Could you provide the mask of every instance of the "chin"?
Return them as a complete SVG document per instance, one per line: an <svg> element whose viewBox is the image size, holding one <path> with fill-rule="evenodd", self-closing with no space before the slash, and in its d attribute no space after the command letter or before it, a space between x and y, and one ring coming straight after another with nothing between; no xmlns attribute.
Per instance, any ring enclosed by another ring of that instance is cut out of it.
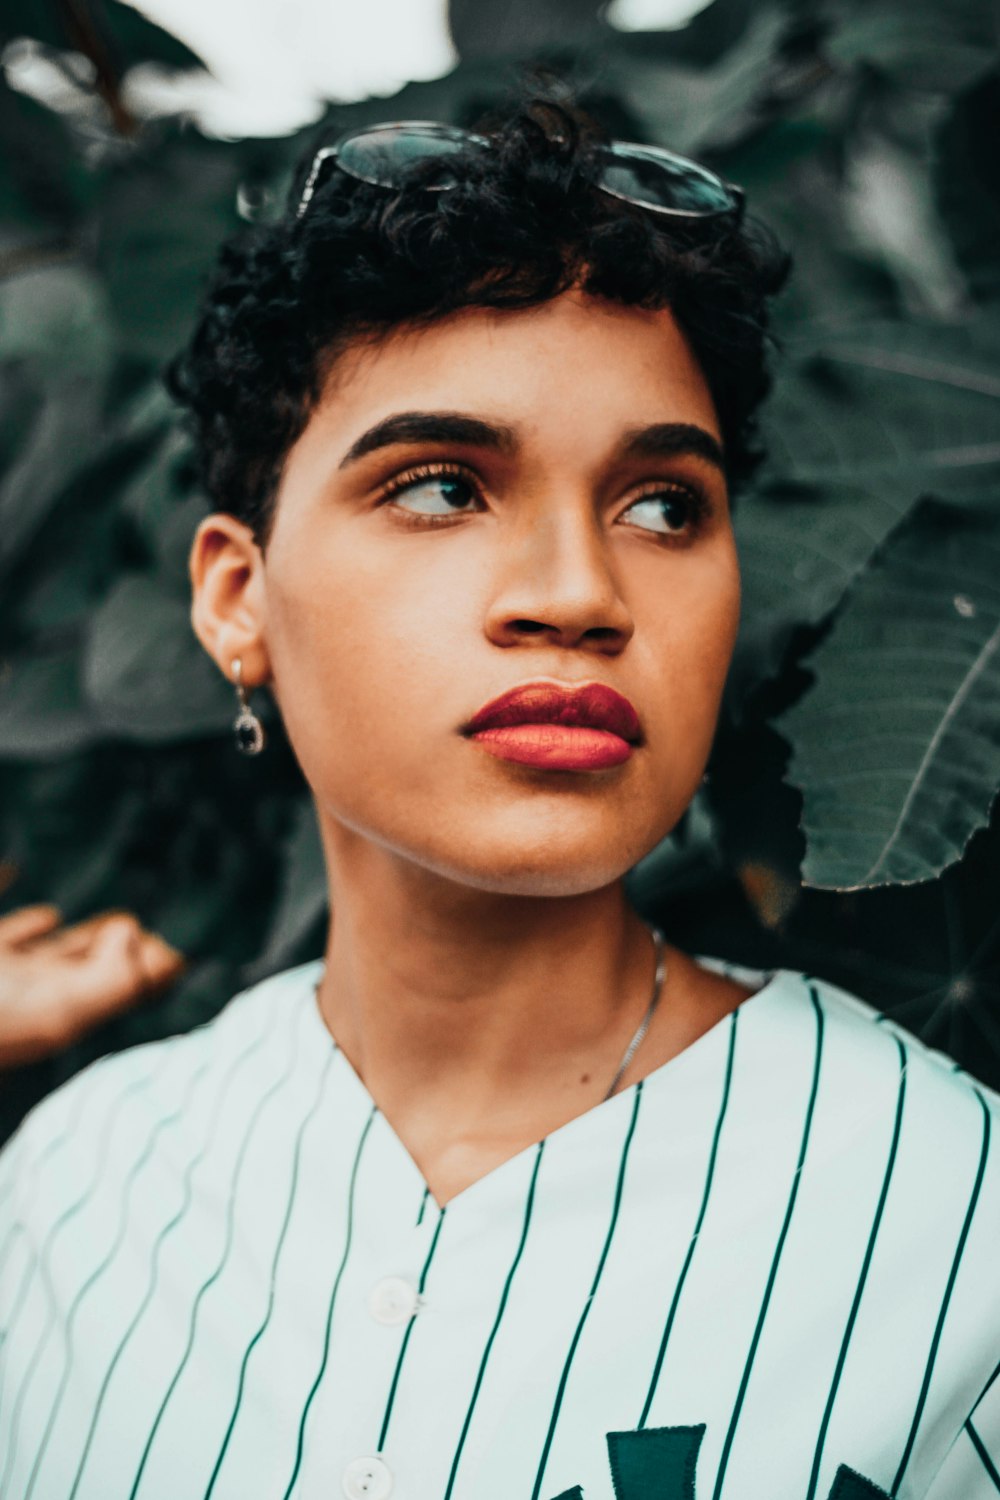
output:
<svg viewBox="0 0 1000 1500"><path fill-rule="evenodd" d="M472 888L504 895L531 897L570 897L601 889L620 879L659 840L651 835L638 836L633 840L623 840L620 828L604 838L569 836L567 831L540 836L536 828L531 837L483 839L459 851L442 851L423 860L445 877Z"/></svg>
<svg viewBox="0 0 1000 1500"><path fill-rule="evenodd" d="M519 868L445 871L457 883L497 895L532 898L562 898L577 896L604 888L620 878L627 872L628 866L607 866L582 869L578 866L534 870L523 865Z"/></svg>

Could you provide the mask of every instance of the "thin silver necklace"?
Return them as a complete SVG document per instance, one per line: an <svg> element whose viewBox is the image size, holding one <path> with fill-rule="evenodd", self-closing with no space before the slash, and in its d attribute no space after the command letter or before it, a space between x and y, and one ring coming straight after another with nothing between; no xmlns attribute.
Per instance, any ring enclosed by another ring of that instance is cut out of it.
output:
<svg viewBox="0 0 1000 1500"><path fill-rule="evenodd" d="M662 934L658 929L649 927L654 942L657 960L652 993L646 1013L628 1045L612 1082L602 1102L607 1102L613 1095L621 1079L647 1032L661 996L666 969L666 961L664 939Z"/></svg>
<svg viewBox="0 0 1000 1500"><path fill-rule="evenodd" d="M666 960L664 939L662 933L656 928L648 927L653 938L657 962L655 972L651 997L646 1012L627 1047L610 1086L601 1103L607 1102L614 1094L622 1077L647 1033L661 996L666 970ZM316 981L315 990L318 1004L320 981Z"/></svg>

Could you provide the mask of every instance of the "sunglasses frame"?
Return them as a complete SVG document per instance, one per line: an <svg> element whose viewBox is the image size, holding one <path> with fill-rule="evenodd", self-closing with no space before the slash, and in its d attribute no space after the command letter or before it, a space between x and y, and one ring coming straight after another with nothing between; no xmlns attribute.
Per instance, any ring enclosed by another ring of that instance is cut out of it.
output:
<svg viewBox="0 0 1000 1500"><path fill-rule="evenodd" d="M596 180L594 184L599 190L651 213L674 219L700 221L731 216L739 223L745 206L745 191L693 160L663 148L636 143L614 140L600 149L606 157L628 160L634 155L646 163L658 161L691 169L699 177L715 181L730 197L731 203L717 209L697 210L683 209L649 203ZM330 161L355 180L390 191L398 191L399 184L387 183L344 165L340 159L344 147L356 138L390 130L398 134L412 130L488 149L493 145L488 137L440 122L407 119L354 128L341 135L333 144L319 148L313 159L296 211L297 219L303 216L315 192L324 164ZM426 184L425 191L447 191L454 183Z"/></svg>

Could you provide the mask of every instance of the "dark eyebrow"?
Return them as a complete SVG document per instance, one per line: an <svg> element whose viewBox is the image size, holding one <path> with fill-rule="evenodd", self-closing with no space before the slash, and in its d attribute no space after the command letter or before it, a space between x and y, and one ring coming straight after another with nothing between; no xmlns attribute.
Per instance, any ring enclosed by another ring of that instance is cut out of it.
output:
<svg viewBox="0 0 1000 1500"><path fill-rule="evenodd" d="M511 454L518 445L514 428L453 412L426 412L414 411L395 414L380 421L364 432L351 446L338 465L342 469L374 451L397 444L458 443ZM627 432L620 450L627 457L659 459L688 454L701 458L725 475L725 461L721 446L712 434L702 427L687 423L659 423Z"/></svg>
<svg viewBox="0 0 1000 1500"><path fill-rule="evenodd" d="M667 458L683 454L699 457L718 469L725 476L726 469L723 451L717 439L705 429L697 425L684 423L661 423L634 430L626 434L621 450L625 456L644 458Z"/></svg>
<svg viewBox="0 0 1000 1500"><path fill-rule="evenodd" d="M516 448L516 436L512 428L451 412L423 412L415 411L396 414L386 418L365 431L351 446L338 465L342 469L375 450L396 444L437 443L455 443L490 448L507 454Z"/></svg>

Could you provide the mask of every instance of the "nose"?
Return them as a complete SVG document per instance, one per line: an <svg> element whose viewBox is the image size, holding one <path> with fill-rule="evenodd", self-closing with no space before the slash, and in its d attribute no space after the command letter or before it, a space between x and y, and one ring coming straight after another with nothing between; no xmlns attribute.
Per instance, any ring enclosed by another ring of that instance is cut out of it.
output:
<svg viewBox="0 0 1000 1500"><path fill-rule="evenodd" d="M502 550L498 579L487 610L486 632L492 643L507 647L539 641L568 648L589 649L601 655L618 655L634 633L635 624L614 569L603 527L591 508L549 506L543 514L536 511L500 543Z"/></svg>

